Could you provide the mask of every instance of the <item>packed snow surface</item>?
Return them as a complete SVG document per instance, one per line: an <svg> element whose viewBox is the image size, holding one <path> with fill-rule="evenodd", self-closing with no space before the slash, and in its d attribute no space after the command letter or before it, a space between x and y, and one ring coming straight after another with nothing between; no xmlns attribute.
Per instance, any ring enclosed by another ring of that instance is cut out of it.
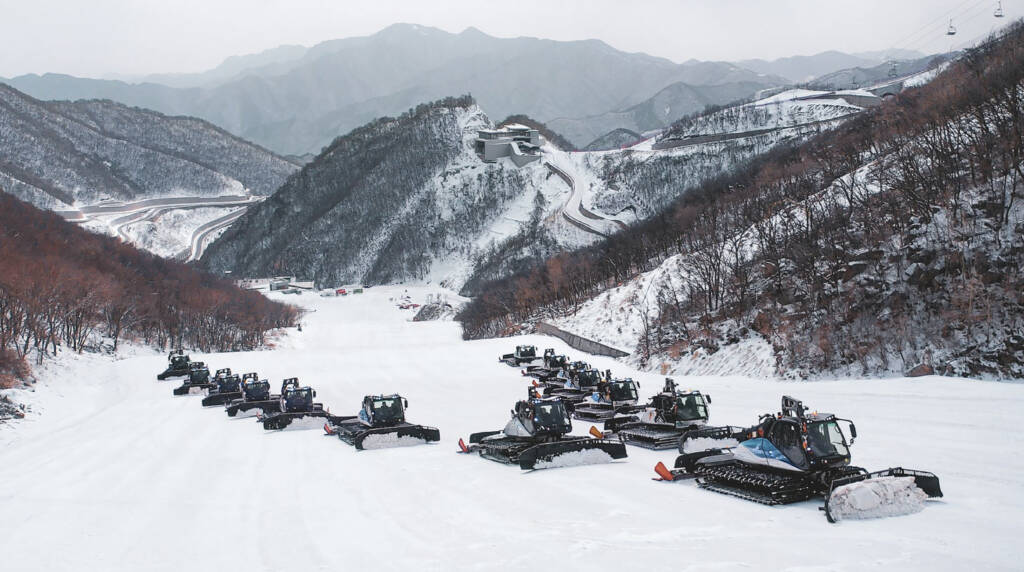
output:
<svg viewBox="0 0 1024 572"><path fill-rule="evenodd" d="M660 375L631 370L613 359L584 355L547 336L462 342L457 322L414 322L391 301L402 288L371 288L358 297L271 296L310 307L301 329L278 341L275 350L228 354L191 354L211 367L256 372L275 383L293 375L317 389L317 400L339 414L357 409L364 395L397 392L409 399L408 420L440 428L442 441L436 445L385 449L366 454L318 431L265 432L253 419L229 419L221 408L201 408L198 397L171 397L180 380L156 381L166 356L148 352L116 361L89 355L41 372L37 390L13 395L33 406L28 419L0 427L0 568L5 572L36 570L168 571L455 570L659 570L671 561L691 570L1019 570L1024 554L1019 537L1024 497L1024 434L1014 430L1024 413L1024 385L932 377L857 381L783 382L733 376L685 377L681 385L712 393L711 424L751 425L760 413L776 412L782 394L795 396L812 408L855 420L859 435L852 449L855 464L873 470L899 466L936 472L946 497L909 516L827 524L816 500L774 508L698 489L692 481L653 482L655 463L672 464L678 452L628 448L628 459L589 466L528 471L456 452L459 437L504 426L514 403L525 395L526 378L496 359L520 342L550 348L640 381L644 401L662 386ZM438 290L409 287L409 294L419 302ZM591 425L575 421L573 432L584 435Z"/></svg>

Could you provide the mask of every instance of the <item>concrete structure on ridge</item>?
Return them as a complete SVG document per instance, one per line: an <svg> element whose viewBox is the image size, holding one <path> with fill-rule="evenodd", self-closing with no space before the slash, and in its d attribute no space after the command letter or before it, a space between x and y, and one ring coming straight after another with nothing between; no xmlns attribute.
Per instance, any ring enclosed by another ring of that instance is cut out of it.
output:
<svg viewBox="0 0 1024 572"><path fill-rule="evenodd" d="M474 145L476 153L485 162L492 163L503 157L509 157L518 168L529 163L540 159L541 138L537 130L518 124L511 124L499 129L491 129L479 130Z"/></svg>

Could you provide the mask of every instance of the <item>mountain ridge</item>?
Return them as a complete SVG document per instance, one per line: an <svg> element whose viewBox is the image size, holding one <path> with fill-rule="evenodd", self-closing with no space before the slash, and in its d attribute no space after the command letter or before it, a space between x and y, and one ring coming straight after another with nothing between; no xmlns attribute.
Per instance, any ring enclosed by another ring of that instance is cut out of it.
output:
<svg viewBox="0 0 1024 572"><path fill-rule="evenodd" d="M281 69L268 64L273 72L257 73L258 67L214 86L177 88L155 83L134 84L115 80L97 80L57 74L26 75L8 80L11 85L39 99L109 99L174 115L189 115L206 119L247 140L254 141L285 155L317 151L337 136L373 118L399 113L424 101L434 100L452 93L472 93L495 117L523 113L544 122L555 117L595 115L637 104L671 83L680 81L711 85L747 80L767 86L784 82L722 62L679 64L654 56L622 52L597 39L566 42L533 38L496 38L468 28L459 34L413 25L393 25L371 36L325 41L304 51L300 57L285 61Z"/></svg>

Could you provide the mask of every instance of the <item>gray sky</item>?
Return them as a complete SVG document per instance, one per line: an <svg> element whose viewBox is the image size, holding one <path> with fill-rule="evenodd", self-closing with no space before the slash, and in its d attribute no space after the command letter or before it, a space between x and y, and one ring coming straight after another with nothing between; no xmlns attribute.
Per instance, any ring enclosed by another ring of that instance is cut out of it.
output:
<svg viewBox="0 0 1024 572"><path fill-rule="evenodd" d="M1004 0L1005 20L993 19L994 0L511 0L63 0L0 0L0 76L52 72L98 77L107 75L202 71L214 67L227 56L257 52L283 44L311 45L328 39L367 35L395 22L417 23L456 32L472 25L495 37L531 36L562 40L598 38L621 50L648 53L680 62L693 58L704 60L770 59L791 55L816 53L830 49L852 52L904 47L932 53L959 47L1024 13L1024 0ZM951 39L944 35L951 14L960 33Z"/></svg>

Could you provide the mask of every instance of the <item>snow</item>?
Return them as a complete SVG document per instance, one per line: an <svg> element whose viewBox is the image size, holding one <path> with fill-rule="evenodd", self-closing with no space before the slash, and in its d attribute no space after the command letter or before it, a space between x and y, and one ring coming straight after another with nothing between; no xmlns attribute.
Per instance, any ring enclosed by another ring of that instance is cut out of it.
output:
<svg viewBox="0 0 1024 572"><path fill-rule="evenodd" d="M915 485L914 477L879 477L842 486L833 491L829 503L829 514L836 520L890 517L916 513L924 510L927 494Z"/></svg>
<svg viewBox="0 0 1024 572"><path fill-rule="evenodd" d="M383 449L367 455L317 431L265 432L254 420L231 420L218 408L201 408L198 399L170 396L178 381L156 382L166 363L164 354L139 350L115 360L100 356L67 356L38 372L41 382L33 392L17 392L33 406L28 419L0 427L0 566L5 572L78 569L114 571L314 570L321 569L433 570L556 569L655 569L686 556L696 569L867 570L1017 570L1024 556L1018 537L1024 497L1024 434L1013 430L1024 412L1024 385L934 377L810 382L787 382L730 375L686 378L679 383L713 394L711 424L751 425L760 413L776 411L783 393L856 422L859 436L852 450L855 464L873 470L899 466L936 472L946 496L915 515L828 525L816 501L774 508L698 489L691 480L668 484L651 480L657 461L671 465L678 452L628 448L629 457L619 462L529 472L456 451L459 437L503 427L526 382L517 369L497 362L497 356L524 342L550 348L640 381L644 400L661 388L661 374L635 371L610 358L581 355L556 339L542 336L464 342L455 321L414 322L390 300L406 289L416 301L438 289L374 287L358 297L269 296L309 307L302 329L276 341L274 350L227 354L191 354L213 367L256 372L276 383L293 375L317 389L319 401L339 415L356 411L364 394L398 392L410 400L409 421L439 427L442 440L435 446ZM591 424L575 422L574 433L584 435Z"/></svg>
<svg viewBox="0 0 1024 572"><path fill-rule="evenodd" d="M927 84L948 68L951 62L947 61L932 69L924 71L909 77L903 83L903 88L918 87Z"/></svg>
<svg viewBox="0 0 1024 572"><path fill-rule="evenodd" d="M684 255L674 255L667 258L657 267L617 287L608 289L582 304L573 314L550 320L553 325L573 333L613 347L629 350L637 347L643 338L645 317L651 320L657 318L659 290L683 291L691 276ZM658 365L662 372L669 375L745 375L756 378L776 377L785 373L777 371L775 351L767 340L754 333L736 343L723 346L712 354L700 348L684 359L666 359ZM849 201L842 191L843 185L863 187L866 194L876 194L881 188L871 181L879 163L872 160L801 202L781 211L772 217L771 224L783 227L783 222L804 221L806 216L805 209L827 204L846 205ZM730 239L730 255L732 248L741 260L750 260L758 253L756 228L752 226Z"/></svg>
<svg viewBox="0 0 1024 572"><path fill-rule="evenodd" d="M737 439L727 438L718 439L707 437L694 438L687 439L684 444L683 453L692 453L705 451L709 449L734 447L738 445Z"/></svg>
<svg viewBox="0 0 1024 572"><path fill-rule="evenodd" d="M213 221L227 214L237 212L241 213L246 210L235 207L207 207L192 209L174 209L156 213L153 217L125 225L115 230L136 246L164 257L174 258L188 252L195 232L206 223Z"/></svg>
<svg viewBox="0 0 1024 572"><path fill-rule="evenodd" d="M422 439L410 436L399 436L395 433L386 434L370 435L364 438L362 445L364 450L382 449L396 447L404 447L422 445L427 442Z"/></svg>
<svg viewBox="0 0 1024 572"><path fill-rule="evenodd" d="M762 105L792 100L800 98L806 98L824 95L830 92L825 91L801 89L791 89L756 101L751 105Z"/></svg>
<svg viewBox="0 0 1024 572"><path fill-rule="evenodd" d="M573 467L586 465L608 463L613 461L612 457L604 451L599 449L589 449L585 450L563 453L545 461L540 461L535 464L535 469L543 469Z"/></svg>

